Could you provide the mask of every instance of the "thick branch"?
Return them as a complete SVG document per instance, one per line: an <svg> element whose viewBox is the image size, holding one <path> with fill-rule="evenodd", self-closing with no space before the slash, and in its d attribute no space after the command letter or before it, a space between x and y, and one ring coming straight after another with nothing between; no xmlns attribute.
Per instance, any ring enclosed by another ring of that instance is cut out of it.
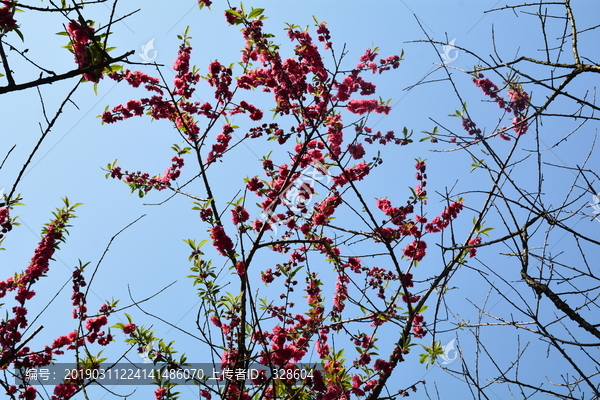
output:
<svg viewBox="0 0 600 400"><path fill-rule="evenodd" d="M125 60L128 56L132 55L136 52L132 50L116 58L105 61L101 63L90 66L86 68L73 70L59 75L42 78L22 84L10 84L6 86L0 87L0 94L36 87L46 84L52 84L52 83L70 78L80 75L84 73L94 71L100 68L106 67L116 62Z"/></svg>

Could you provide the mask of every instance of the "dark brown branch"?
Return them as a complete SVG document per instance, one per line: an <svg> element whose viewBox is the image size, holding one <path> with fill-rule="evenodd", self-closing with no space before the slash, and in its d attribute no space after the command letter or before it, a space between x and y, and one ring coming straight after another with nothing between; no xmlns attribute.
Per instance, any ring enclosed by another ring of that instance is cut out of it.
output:
<svg viewBox="0 0 600 400"><path fill-rule="evenodd" d="M600 340L600 331L596 327L589 323L574 310L545 284L539 282L532 278L528 273L528 260L529 256L528 239L528 233L525 226L521 236L521 240L523 248L522 265L521 275L526 283L540 296L544 294L548 299L552 301L556 308L562 311L571 319L579 324L584 329Z"/></svg>
<svg viewBox="0 0 600 400"><path fill-rule="evenodd" d="M9 84L9 86L14 85L15 85L15 82L9 65L8 62L4 48L2 44L2 41L0 39L0 57L4 66L4 70Z"/></svg>
<svg viewBox="0 0 600 400"><path fill-rule="evenodd" d="M81 69L77 69L59 75L37 79L38 80L20 84L16 84L0 87L0 94L26 89L52 83L70 78L75 77L84 73L90 72L109 66L114 63L125 60L126 58L135 53L136 52L132 50L116 58L112 59Z"/></svg>

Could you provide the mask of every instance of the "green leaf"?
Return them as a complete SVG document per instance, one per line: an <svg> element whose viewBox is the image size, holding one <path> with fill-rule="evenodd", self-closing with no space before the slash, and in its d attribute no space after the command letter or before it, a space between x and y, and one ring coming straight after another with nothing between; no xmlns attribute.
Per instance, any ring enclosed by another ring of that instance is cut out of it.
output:
<svg viewBox="0 0 600 400"><path fill-rule="evenodd" d="M249 15L248 14L248 19L256 18L257 17L261 15L264 11L264 9L262 8L255 8L257 9L252 9Z"/></svg>
<svg viewBox="0 0 600 400"><path fill-rule="evenodd" d="M226 12L231 14L239 18L243 18L243 17L240 13L235 10L226 10Z"/></svg>
<svg viewBox="0 0 600 400"><path fill-rule="evenodd" d="M489 237L489 236L488 232L494 229L495 228L490 227L485 229L484 229L479 232L483 234L484 234Z"/></svg>
<svg viewBox="0 0 600 400"><path fill-rule="evenodd" d="M196 250L196 246L194 240L190 239L183 239L183 241L189 245L190 245L190 247L194 250Z"/></svg>
<svg viewBox="0 0 600 400"><path fill-rule="evenodd" d="M20 38L24 43L24 37L20 30L16 28L15 27L14 31Z"/></svg>

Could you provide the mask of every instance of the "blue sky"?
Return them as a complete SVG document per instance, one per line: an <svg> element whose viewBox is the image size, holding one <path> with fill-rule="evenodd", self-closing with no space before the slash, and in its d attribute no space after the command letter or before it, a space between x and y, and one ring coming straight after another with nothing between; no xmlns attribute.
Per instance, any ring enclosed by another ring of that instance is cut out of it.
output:
<svg viewBox="0 0 600 400"><path fill-rule="evenodd" d="M202 240L208 236L188 198L176 197L159 206L168 197L163 191L140 199L122 183L105 179L101 167L118 158L124 169L147 170L154 174L162 173L171 154L170 145L181 142L167 122L136 118L118 124L101 126L98 116L105 108L147 95L143 92L104 78L94 95L91 83L82 86L35 157L18 188L26 205L18 210L22 225L10 234L0 258L6 275L25 268L39 237L39 231L63 196L83 204L78 210L67 242L59 253L31 311L41 310L66 281L78 259L91 262L88 277L113 235L143 214L144 218L118 236L100 266L91 289L90 310L98 307L104 299L121 298L121 305L130 304L129 289L135 300L145 299L175 281L171 287L144 304L145 309L179 327L192 330L199 302L189 279L188 247L181 239ZM541 28L534 17L508 11L483 12L506 4L500 1L380 1L369 3L354 1L250 1L245 2L244 6L265 8L265 30L276 34L285 49L289 42L283 31L286 21L302 26L313 25L312 15L328 23L335 49L346 47L345 65L352 68L366 48L377 46L383 56L405 52L401 68L379 76L370 75L382 99L392 98L393 111L387 116L373 116L368 123L376 129L401 131L403 126L414 130L416 139L436 125L431 118L458 132L461 120L446 116L461 107L448 82L431 83L406 90L422 79L433 80L446 78L439 67L441 46L411 42L431 38L438 41L455 40L455 45L485 57L493 53L492 30L493 26L498 54L507 61L521 55L539 56L542 43ZM141 10L114 26L110 44L117 47L115 54L135 49L136 53L129 60L142 63L142 47L153 40L155 62L164 65L162 71L168 82L174 74L171 68L179 43L177 36L189 25L193 48L192 61L205 75L208 62L217 59L224 65L238 61L243 41L237 27L228 27L223 18L224 1L213 1L212 11L198 9L195 1L166 2L129 0L118 4L117 16ZM423 142L400 148L383 148L384 166L373 173L378 177L364 189L374 197L406 198L407 187L414 184L414 157L428 158L429 190L442 192L456 184L455 192L473 189L477 182L489 183L482 172L470 174L471 160L462 151L440 155L429 150L449 147ZM8 189L39 136L39 124L43 122L37 92L30 90L0 96L3 117L0 152L3 156L13 144L17 145L0 174L0 186ZM64 48L66 37L53 35L67 21L58 15L50 17L27 12L17 15L25 40L24 46L46 67L59 72L73 68L73 56ZM234 153L235 163L218 165L214 177L219 195L229 199L241 188L241 178L261 173L254 162L268 152L263 142L255 141L238 147ZM436 366L427 370L417 362L420 351L417 347L397 371L398 389L424 378L431 393L439 389L442 398L468 398L468 388ZM481 92L460 69L469 70L478 62L460 49L450 64L454 78L479 124L493 129L499 116L493 104L484 103ZM471 304L495 303L476 276L460 270L454 284L460 288L448 298L461 316L469 320L478 314ZM75 327L70 317L70 287L68 283L39 321L44 327L41 344ZM128 310L137 323L156 328L157 335L176 342L192 362L207 362L208 352L192 338L134 309ZM592 144L590 140L568 143L559 150L547 153L546 161L561 164L584 157ZM507 363L517 350L515 332L499 329L482 333L484 340L508 350L496 360ZM74 83L69 80L40 88L47 110L55 110ZM524 374L530 374L533 381L549 374L560 374L548 363L538 377L536 369L545 353L542 346L532 345L534 356L524 359ZM593 2L579 2L573 5L579 27L593 27L599 6ZM437 336L445 343L457 337L467 360L473 360L473 340L465 330ZM569 127L553 120L543 142L550 147ZM88 9L86 16L104 24L110 8L100 5ZM509 262L494 250L480 250L489 263L510 268ZM37 74L14 60L16 80L34 79ZM593 55L593 37L581 35L579 44ZM203 102L212 99L208 86L201 85L196 94ZM418 268L434 268L439 259L433 252ZM440 214L444 206L432 195L430 215ZM123 352L123 344L109 346L104 354L115 356ZM573 180L572 174L556 170L555 182ZM483 197L472 194L465 204L477 209ZM489 393L500 399L508 396L499 385ZM128 67L156 75L150 64ZM146 387L128 399L148 398ZM192 398L193 388L182 388L183 398ZM532 181L527 174L514 177L527 185ZM472 213L459 228L467 233ZM579 82L573 90L586 90L588 82ZM523 140L523 148L534 145L531 136ZM533 93L533 100L543 99L544 93ZM520 279L516 268L508 280ZM552 35L560 30L551 20ZM189 187L201 195L200 184ZM138 362L139 356L131 351L129 358ZM183 178L190 178L194 171L186 171ZM277 293L268 287L263 293ZM421 387L417 398L424 398ZM531 291L524 285L518 290ZM428 336L421 343L430 344Z"/></svg>

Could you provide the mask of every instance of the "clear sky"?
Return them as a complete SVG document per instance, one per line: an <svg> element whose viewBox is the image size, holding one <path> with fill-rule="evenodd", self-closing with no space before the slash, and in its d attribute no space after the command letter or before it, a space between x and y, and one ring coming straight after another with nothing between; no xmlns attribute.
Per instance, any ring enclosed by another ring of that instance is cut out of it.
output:
<svg viewBox="0 0 600 400"><path fill-rule="evenodd" d="M149 297L174 281L173 285L143 305L146 310L183 329L193 331L199 302L189 278L188 247L182 239L204 240L208 235L189 199L182 197L171 198L163 191L140 199L117 180L105 180L101 167L117 158L124 169L145 170L155 174L162 173L172 154L170 146L181 141L167 122L136 118L121 123L102 126L98 117L107 105L113 106L147 94L104 78L95 95L89 83L79 90L34 158L18 189L26 206L18 209L22 225L5 241L0 260L5 277L26 267L38 240L40 229L64 196L83 205L77 211L69 239L57 255L43 290L40 284L31 316L59 291L59 295L36 323L44 325L42 344L73 329L75 323L70 318L70 283L61 290L78 259L90 263L88 278L113 235L144 214L143 218L116 238L98 270L91 288L90 309L96 309L105 299L121 299L121 306L131 304L130 293L136 301ZM278 35L276 39L289 53L289 40L283 31L286 22L313 27L313 15L328 24L336 50L346 46L345 64L351 69L367 47L378 46L383 56L405 52L401 68L379 76L371 76L382 99L392 98L393 111L387 116L370 118L374 129L401 131L404 126L414 130L416 139L436 125L431 118L459 132L460 119L446 117L461 107L446 81L413 87L420 79L434 80L446 77L439 69L441 46L409 42L426 39L451 42L486 58L493 53L492 28L498 53L506 62L520 55L540 56L542 37L537 18L507 10L490 13L483 12L506 4L501 1L438 1L380 0L368 3L356 1L301 1L250 0L244 6L265 8L265 30ZM175 74L171 69L179 43L177 36L189 25L193 48L192 61L204 75L209 62L216 59L225 64L238 62L243 41L237 27L227 26L222 15L227 2L216 0L210 9L199 10L194 0L181 0L176 2L130 0L118 2L117 16L140 10L115 26L110 44L117 47L113 54L136 50L130 61L143 63L143 47L152 41L153 50L145 53L160 65L167 81ZM442 192L458 182L456 192L473 188L473 180L489 183L485 175L470 174L471 160L465 153L437 154L429 150L449 147L425 142L408 146L382 149L385 161L374 182L364 188L374 197L406 198L407 187L414 184L414 157L429 158L429 193ZM0 188L10 186L40 135L39 124L43 124L38 95L34 89L0 96L2 114L0 157L17 144L0 174ZM24 12L17 15L26 43L14 41L44 66L57 72L73 68L73 56L64 48L66 37L54 35L67 20L63 17ZM417 347L395 373L398 389L424 378L431 393L437 389L444 400L470 397L467 387L436 366L427 370L417 362L421 350ZM221 198L233 198L241 186L243 177L260 174L255 161L267 153L264 142L254 141L235 149L235 163L219 165L214 177ZM478 61L462 50L446 53L455 59L449 63L462 93L482 125L494 128L499 115L493 105L482 103L483 95L459 69L471 69ZM174 341L192 362L209 362L208 352L191 337L133 308L127 310L139 325L154 326L157 336ZM454 282L460 289L450 297L454 310L464 318L474 320L478 313L471 303L482 305L488 294L475 276L465 272ZM508 362L517 350L515 332L498 329L483 335L491 343L506 347L506 357L498 356L498 362ZM71 81L40 87L48 114L54 111L75 82ZM572 4L580 27L591 27L597 23L598 3L590 1ZM560 164L571 157L582 158L592 143L570 143L560 152L549 154L547 160ZM436 336L445 343L457 337L466 360L473 361L473 339L466 330ZM534 382L540 377L535 370L545 355L543 346L532 345L535 356L524 363ZM37 74L11 54L12 67L19 82L36 78ZM86 17L105 24L110 10L105 5L86 8ZM551 125L545 143L550 146L568 127ZM418 268L435 268L440 256L433 252ZM509 268L496 250L485 253L491 262ZM201 101L211 100L210 88L202 84L196 94ZM106 349L105 354L114 356L123 353L125 344L114 344ZM477 209L482 197L465 195L468 205ZM500 385L492 390L497 399L509 398ZM140 65L130 67L155 75L154 66ZM432 194L433 216L444 208ZM148 398L147 388L138 390L130 399ZM580 45L588 49L597 47L583 34ZM181 390L183 398L194 398L192 386ZM560 374L548 364L541 374ZM188 189L202 196L199 182ZM550 23L552 40L561 33ZM131 388L122 386L115 391L126 394ZM193 171L185 171L182 179L193 177ZM138 362L139 356L131 351L128 357ZM465 217L465 233L471 220L471 215ZM206 245L207 254L216 254L211 246ZM516 268L509 280L519 279ZM585 81L574 87L583 91ZM112 323L125 320L114 315ZM279 292L266 288L265 295ZM417 398L425 398L421 388ZM430 345L429 336L421 342Z"/></svg>

